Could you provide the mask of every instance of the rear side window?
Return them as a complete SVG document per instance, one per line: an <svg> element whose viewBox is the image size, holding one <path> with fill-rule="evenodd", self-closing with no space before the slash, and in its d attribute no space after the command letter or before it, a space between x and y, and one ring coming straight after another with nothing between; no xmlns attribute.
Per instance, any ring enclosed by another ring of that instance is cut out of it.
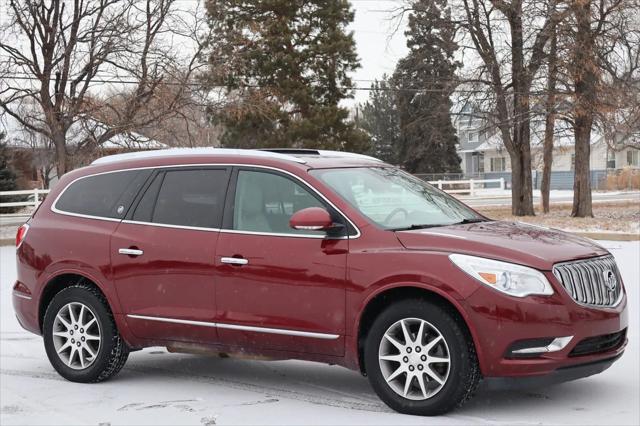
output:
<svg viewBox="0 0 640 426"><path fill-rule="evenodd" d="M112 172L79 179L66 188L57 201L54 207L59 211L90 216L120 219L124 217L138 192L142 187L150 174L151 170L129 170L131 171Z"/></svg>
<svg viewBox="0 0 640 426"><path fill-rule="evenodd" d="M207 228L219 228L221 224L224 201L228 180L228 169L198 169L196 170L173 170L160 173L151 184L141 199L132 218L136 221L172 225Z"/></svg>

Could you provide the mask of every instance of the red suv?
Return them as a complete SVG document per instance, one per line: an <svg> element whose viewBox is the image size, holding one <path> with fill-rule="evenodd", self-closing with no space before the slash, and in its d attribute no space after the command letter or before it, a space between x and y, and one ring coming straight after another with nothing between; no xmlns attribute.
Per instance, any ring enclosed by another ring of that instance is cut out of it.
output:
<svg viewBox="0 0 640 426"><path fill-rule="evenodd" d="M365 373L380 398L398 412L426 415L441 414L467 401L481 381L491 388L550 384L603 372L622 354L626 344L627 300L618 268L610 252L588 240L540 227L490 220L421 180L373 158L353 154L308 150L271 150L180 149L109 156L64 176L35 214L17 233L18 279L13 288L13 304L22 327L42 336L49 360L61 376L75 382L99 382L121 370L130 352L151 346L165 346L172 352L210 352L285 359L295 358L341 365Z"/></svg>

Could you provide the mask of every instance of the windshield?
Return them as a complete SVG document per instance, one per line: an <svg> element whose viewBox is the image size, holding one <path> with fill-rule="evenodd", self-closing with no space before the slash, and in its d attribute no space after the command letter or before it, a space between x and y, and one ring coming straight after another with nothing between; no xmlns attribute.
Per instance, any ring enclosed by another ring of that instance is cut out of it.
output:
<svg viewBox="0 0 640 426"><path fill-rule="evenodd" d="M390 167L386 168L351 168L310 170L312 174L330 187L347 202L371 220L383 228L392 230L415 229L481 221L485 219L452 197L436 189L425 182L399 169Z"/></svg>

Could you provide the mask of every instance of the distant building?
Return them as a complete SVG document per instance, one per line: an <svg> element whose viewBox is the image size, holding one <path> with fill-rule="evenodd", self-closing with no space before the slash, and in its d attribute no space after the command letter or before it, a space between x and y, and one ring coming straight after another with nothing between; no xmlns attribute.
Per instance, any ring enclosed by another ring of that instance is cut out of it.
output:
<svg viewBox="0 0 640 426"><path fill-rule="evenodd" d="M27 131L20 127L15 120L5 116L0 129L7 134L6 139L11 157L11 162L18 174L20 188L43 188L49 186L57 181L54 148L52 142L42 135ZM163 149L169 146L135 132L126 132L116 135L99 145L95 142L107 129L106 125L92 118L76 121L71 127L67 135L67 147L69 154L69 161L74 168L88 164L96 158L106 155L125 152Z"/></svg>
<svg viewBox="0 0 640 426"><path fill-rule="evenodd" d="M489 127L483 119L468 113L460 116L455 122L459 140L457 152L461 159L461 168L466 179L474 177L489 179L504 177L508 183L511 179L511 161L500 134L495 128ZM628 168L640 169L640 131L626 140L624 144L619 142L610 144L600 132L592 131L590 163L594 184L612 171ZM575 160L574 137L571 129L558 126L554 140L554 146L551 185L552 189L571 189L573 185ZM535 189L540 187L543 165L542 156L544 123L533 121L531 138L533 182Z"/></svg>

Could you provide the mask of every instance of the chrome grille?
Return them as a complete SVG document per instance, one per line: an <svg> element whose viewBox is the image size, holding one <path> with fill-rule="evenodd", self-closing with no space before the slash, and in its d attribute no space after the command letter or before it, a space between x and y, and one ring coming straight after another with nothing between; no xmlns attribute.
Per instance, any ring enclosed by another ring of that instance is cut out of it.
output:
<svg viewBox="0 0 640 426"><path fill-rule="evenodd" d="M622 282L620 274L614 259L611 255L602 257L556 264L553 269L553 273L573 299L580 304L595 307L611 307L617 305L622 295Z"/></svg>

